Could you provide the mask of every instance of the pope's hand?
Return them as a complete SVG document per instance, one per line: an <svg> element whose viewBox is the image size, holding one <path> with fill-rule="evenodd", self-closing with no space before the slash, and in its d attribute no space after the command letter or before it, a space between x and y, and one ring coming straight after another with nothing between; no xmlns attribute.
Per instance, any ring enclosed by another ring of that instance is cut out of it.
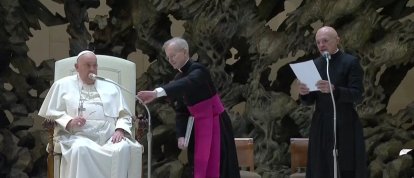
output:
<svg viewBox="0 0 414 178"><path fill-rule="evenodd" d="M81 116L78 116L74 118L69 121L66 127L67 131L68 130L75 128L79 128L85 125L86 121L86 119Z"/></svg>
<svg viewBox="0 0 414 178"><path fill-rule="evenodd" d="M118 130L117 128L114 134L113 133L112 140L111 138L112 143L117 143L121 141L121 140L125 138L124 132L123 130L118 128Z"/></svg>
<svg viewBox="0 0 414 178"><path fill-rule="evenodd" d="M152 102L157 96L156 97L156 92L154 91L140 91L137 93L137 97L145 104Z"/></svg>

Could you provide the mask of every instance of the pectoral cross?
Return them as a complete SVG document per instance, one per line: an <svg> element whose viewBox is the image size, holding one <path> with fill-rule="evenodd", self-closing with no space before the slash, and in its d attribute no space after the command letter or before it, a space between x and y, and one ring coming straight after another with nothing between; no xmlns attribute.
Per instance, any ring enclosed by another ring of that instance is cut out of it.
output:
<svg viewBox="0 0 414 178"><path fill-rule="evenodd" d="M87 110L83 107L83 101L81 100L80 102L80 106L78 108L78 116L83 116L83 111Z"/></svg>

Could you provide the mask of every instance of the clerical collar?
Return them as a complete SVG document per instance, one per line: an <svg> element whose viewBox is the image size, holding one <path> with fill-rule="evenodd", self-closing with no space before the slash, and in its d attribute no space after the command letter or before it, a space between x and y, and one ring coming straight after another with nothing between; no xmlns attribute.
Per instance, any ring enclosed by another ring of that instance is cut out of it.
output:
<svg viewBox="0 0 414 178"><path fill-rule="evenodd" d="M334 59L342 54L342 53L338 48L331 56L332 59Z"/></svg>
<svg viewBox="0 0 414 178"><path fill-rule="evenodd" d="M82 88L83 86L83 89L90 91L94 89L95 89L95 85L93 84L89 84L83 83Z"/></svg>
<svg viewBox="0 0 414 178"><path fill-rule="evenodd" d="M190 59L191 58L188 58L184 65L179 69L177 70L182 73L187 71L191 63L190 61L189 63Z"/></svg>

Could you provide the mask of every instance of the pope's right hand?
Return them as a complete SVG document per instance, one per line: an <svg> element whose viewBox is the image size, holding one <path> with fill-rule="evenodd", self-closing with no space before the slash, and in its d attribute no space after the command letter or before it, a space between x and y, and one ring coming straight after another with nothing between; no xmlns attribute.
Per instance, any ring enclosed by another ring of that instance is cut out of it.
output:
<svg viewBox="0 0 414 178"><path fill-rule="evenodd" d="M86 121L86 119L84 117L80 116L76 116L76 117L70 120L66 127L67 127L67 130L75 128L79 128L85 125Z"/></svg>

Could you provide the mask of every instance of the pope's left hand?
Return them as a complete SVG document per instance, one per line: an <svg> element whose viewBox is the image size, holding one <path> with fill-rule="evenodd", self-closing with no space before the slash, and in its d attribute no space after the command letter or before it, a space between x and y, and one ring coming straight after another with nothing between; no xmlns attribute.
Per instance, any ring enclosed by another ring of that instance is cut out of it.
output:
<svg viewBox="0 0 414 178"><path fill-rule="evenodd" d="M116 129L116 130L112 137L112 143L117 143L121 141L123 139L125 139L124 132L124 130L122 129Z"/></svg>

